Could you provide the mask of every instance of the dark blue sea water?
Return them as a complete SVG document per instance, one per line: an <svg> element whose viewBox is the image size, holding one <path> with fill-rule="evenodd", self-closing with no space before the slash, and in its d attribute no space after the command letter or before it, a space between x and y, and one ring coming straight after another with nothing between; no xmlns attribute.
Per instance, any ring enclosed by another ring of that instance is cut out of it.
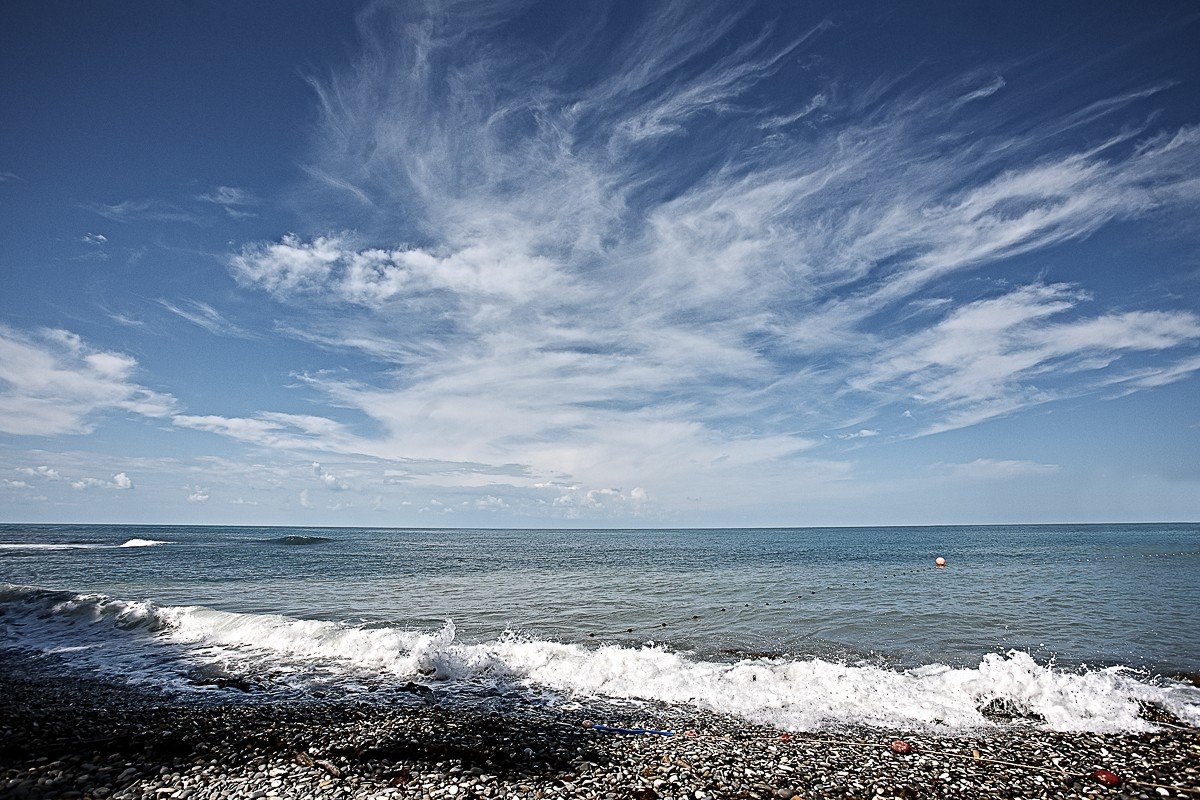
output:
<svg viewBox="0 0 1200 800"><path fill-rule="evenodd" d="M1200 699L1164 676L1200 670L1200 525L1121 525L715 530L507 530L84 526L0 525L0 582L13 585L1 595L4 644L65 653L87 667L177 676L197 665L293 677L285 685L300 692L320 673L325 686L375 677L518 681L560 692L688 702L795 727L811 727L833 719L873 720L871 706L904 709L910 719L953 726L977 724L971 709L914 691L963 692L976 709L990 698L1025 706L1057 727L1094 729L1112 708L1089 709L1078 693L1108 693L1131 708L1144 692L1167 692L1177 714L1200 713ZM810 688L830 681L815 711ZM948 568L934 568L936 556L946 557ZM146 651L168 641L173 649Z"/></svg>

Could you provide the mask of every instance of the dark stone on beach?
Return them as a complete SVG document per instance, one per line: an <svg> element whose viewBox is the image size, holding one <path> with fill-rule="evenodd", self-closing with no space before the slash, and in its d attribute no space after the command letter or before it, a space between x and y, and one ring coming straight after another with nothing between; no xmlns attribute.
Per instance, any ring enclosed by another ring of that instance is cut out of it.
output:
<svg viewBox="0 0 1200 800"><path fill-rule="evenodd" d="M155 694L96 677L47 669L51 663L0 650L0 797L174 798L195 800L258 797L303 798L613 798L784 798L807 799L954 797L1072 798L1109 795L1113 791L1087 776L1100 764L1123 776L1126 796L1160 797L1155 788L1138 786L1135 781L1196 789L1197 730L1174 727L1152 734L1124 736L1044 732L1028 721L999 716L997 725L966 738L911 731L852 728L787 733L691 708L654 703L622 704L587 698L565 706L542 705L516 689L473 698L446 693L439 706L425 705L422 692L400 686L360 696L272 702L263 693L201 692L177 696ZM694 730L695 736L611 736L583 727L586 719L614 727ZM900 737L914 746L910 756L893 758L886 743ZM1022 766L1006 766L975 757L976 750Z"/></svg>
<svg viewBox="0 0 1200 800"><path fill-rule="evenodd" d="M1200 673L1194 672L1177 672L1170 675L1172 679L1188 683L1194 687L1200 688Z"/></svg>

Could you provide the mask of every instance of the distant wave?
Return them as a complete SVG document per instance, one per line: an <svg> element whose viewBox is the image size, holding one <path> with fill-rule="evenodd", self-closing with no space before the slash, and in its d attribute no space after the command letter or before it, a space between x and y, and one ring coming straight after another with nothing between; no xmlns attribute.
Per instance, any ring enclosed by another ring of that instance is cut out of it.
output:
<svg viewBox="0 0 1200 800"><path fill-rule="evenodd" d="M986 655L976 668L957 668L936 664L905 670L814 659L755 658L726 663L695 660L659 647L584 646L510 636L479 644L459 642L452 621L436 632L356 627L332 622L227 612L203 607L180 607L0 584L0 647L58 653L83 667L106 671L131 680L188 687L187 676L214 664L232 675L286 675L292 689L333 680L350 687L366 678L441 680L451 690L457 681L529 684L571 694L660 701L700 707L791 730L812 730L839 723L961 731L1006 724L992 720L987 710L1000 707L1057 731L1142 732L1157 728L1140 714L1142 703L1156 704L1190 725L1200 725L1200 689L1176 681L1147 682L1122 667L1072 672L1037 663L1027 652Z"/></svg>
<svg viewBox="0 0 1200 800"><path fill-rule="evenodd" d="M0 543L0 549L9 550L64 550L87 549L98 549L106 547L106 545L93 543L10 543Z"/></svg>
<svg viewBox="0 0 1200 800"><path fill-rule="evenodd" d="M24 543L14 542L0 543L0 549L9 550L67 550L128 548L157 546L173 543L168 541L132 538L119 545L90 542L48 543L40 543L30 542Z"/></svg>
<svg viewBox="0 0 1200 800"><path fill-rule="evenodd" d="M310 545L331 541L333 540L327 537L303 535L290 535L264 540L268 543L287 545Z"/></svg>

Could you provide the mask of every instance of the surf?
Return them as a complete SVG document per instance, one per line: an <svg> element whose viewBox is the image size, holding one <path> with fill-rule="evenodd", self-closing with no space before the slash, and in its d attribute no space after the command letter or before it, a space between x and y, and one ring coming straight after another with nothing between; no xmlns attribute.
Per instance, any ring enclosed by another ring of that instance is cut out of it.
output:
<svg viewBox="0 0 1200 800"><path fill-rule="evenodd" d="M463 642L453 621L433 631L347 625L337 622L225 611L199 606L167 606L94 594L79 594L0 584L2 646L60 656L77 667L118 675L132 681L186 690L189 675L206 670L270 681L278 677L291 691L319 685L359 686L363 681L433 681L452 693L456 686L528 686L571 696L612 698L692 706L798 732L846 724L962 732L1005 725L988 711L1001 706L1013 718L1055 731L1146 732L1157 729L1141 712L1146 704L1160 707L1187 724L1200 725L1200 689L1164 679L1152 681L1122 666L1070 671L1039 663L1027 652L989 653L974 667L953 667L935 663L905 670L814 658L746 658L730 662L706 661L660 646L592 645L536 639L510 632L486 642Z"/></svg>

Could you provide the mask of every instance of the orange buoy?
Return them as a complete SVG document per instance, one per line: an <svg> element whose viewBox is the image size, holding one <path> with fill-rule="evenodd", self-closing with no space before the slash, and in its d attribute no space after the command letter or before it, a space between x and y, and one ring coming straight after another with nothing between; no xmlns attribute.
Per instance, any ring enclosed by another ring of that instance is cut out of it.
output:
<svg viewBox="0 0 1200 800"><path fill-rule="evenodd" d="M935 564L938 568L942 568L946 567L947 563L944 557L940 556L935 559Z"/></svg>
<svg viewBox="0 0 1200 800"><path fill-rule="evenodd" d="M1105 769L1096 769L1091 773L1091 777L1099 783L1109 787L1117 787L1122 783L1122 779L1114 773Z"/></svg>
<svg viewBox="0 0 1200 800"><path fill-rule="evenodd" d="M890 743L890 747L891 751L897 754L908 754L912 752L912 745L906 741L902 740L896 740Z"/></svg>

